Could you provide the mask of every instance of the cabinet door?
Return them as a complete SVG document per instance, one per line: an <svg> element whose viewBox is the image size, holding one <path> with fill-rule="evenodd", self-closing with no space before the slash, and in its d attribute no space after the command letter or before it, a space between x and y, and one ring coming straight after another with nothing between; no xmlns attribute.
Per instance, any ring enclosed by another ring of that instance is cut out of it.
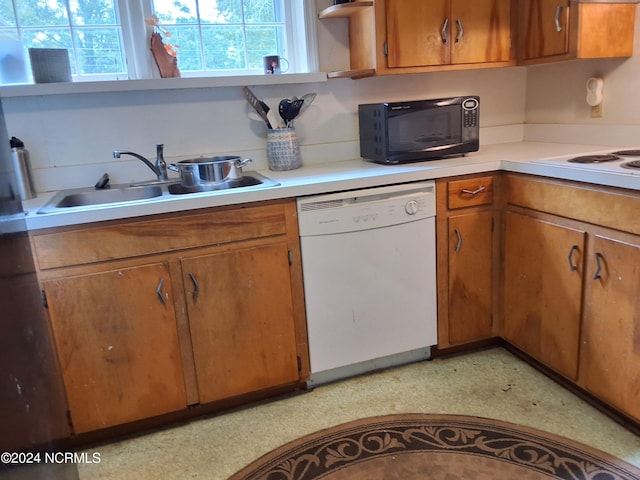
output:
<svg viewBox="0 0 640 480"><path fill-rule="evenodd" d="M582 344L580 379L581 385L615 407L640 420L640 303L638 299L638 285L640 285L640 240L634 244L600 236L594 236L588 260L585 297L585 319Z"/></svg>
<svg viewBox="0 0 640 480"><path fill-rule="evenodd" d="M450 11L450 0L386 0L387 50L387 67L408 67L450 64L450 59L451 26L449 17ZM446 35L447 41L443 41Z"/></svg>
<svg viewBox="0 0 640 480"><path fill-rule="evenodd" d="M520 55L523 60L566 54L569 52L569 0L520 0L520 25L522 34Z"/></svg>
<svg viewBox="0 0 640 480"><path fill-rule="evenodd" d="M287 245L281 244L249 248L182 260L182 264L200 400L204 403L295 381L299 379Z"/></svg>
<svg viewBox="0 0 640 480"><path fill-rule="evenodd" d="M451 55L451 63L456 64L492 62L505 62L510 60L511 44L511 0L453 0L450 20L452 24Z"/></svg>
<svg viewBox="0 0 640 480"><path fill-rule="evenodd" d="M45 287L51 321L75 433L80 433L116 425L186 408L186 397L169 274L167 263L149 265L47 281Z"/></svg>
<svg viewBox="0 0 640 480"><path fill-rule="evenodd" d="M484 211L449 217L448 229L449 247L449 330L449 343L454 344L463 343L492 337L492 211Z"/></svg>
<svg viewBox="0 0 640 480"><path fill-rule="evenodd" d="M506 218L504 272L504 337L522 350L571 379L576 380L577 375L583 264L584 256L585 232L512 212L507 212Z"/></svg>

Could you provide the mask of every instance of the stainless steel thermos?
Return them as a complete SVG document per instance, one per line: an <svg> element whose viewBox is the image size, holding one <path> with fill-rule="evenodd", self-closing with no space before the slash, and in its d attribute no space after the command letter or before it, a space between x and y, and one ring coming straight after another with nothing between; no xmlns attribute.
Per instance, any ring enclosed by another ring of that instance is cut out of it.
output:
<svg viewBox="0 0 640 480"><path fill-rule="evenodd" d="M29 153L24 147L24 143L18 138L14 136L10 140L12 161L18 184L19 193L22 200L30 199L36 197L37 195L33 180L33 176L30 162Z"/></svg>

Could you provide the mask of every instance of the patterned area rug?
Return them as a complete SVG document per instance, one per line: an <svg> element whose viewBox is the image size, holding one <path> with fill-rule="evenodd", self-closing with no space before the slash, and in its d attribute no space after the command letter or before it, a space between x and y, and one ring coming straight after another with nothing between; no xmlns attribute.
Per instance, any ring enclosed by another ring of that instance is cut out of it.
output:
<svg viewBox="0 0 640 480"><path fill-rule="evenodd" d="M547 480L552 479L575 480L640 480L640 469L605 453L562 437L510 423L477 417L446 415L408 414L367 418L340 425L308 435L282 446L260 458L232 476L229 480L384 480Z"/></svg>

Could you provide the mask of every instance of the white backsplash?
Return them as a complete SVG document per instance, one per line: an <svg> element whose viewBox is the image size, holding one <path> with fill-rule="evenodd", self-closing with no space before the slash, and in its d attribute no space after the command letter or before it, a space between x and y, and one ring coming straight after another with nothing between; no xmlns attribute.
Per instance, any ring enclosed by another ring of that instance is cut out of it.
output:
<svg viewBox="0 0 640 480"><path fill-rule="evenodd" d="M266 128L264 123L248 118L249 108L239 86L134 92L113 92L2 98L9 135L21 138L30 152L36 186L39 192L93 185L106 171L114 184L153 179L153 173L141 162L132 158L112 159L113 149L130 150L154 160L156 142L165 144L165 158L168 162L204 155L230 154L253 158L254 162L248 169L267 169L265 148ZM525 113L524 109L526 70L518 67L510 68L366 78L360 80L338 79L320 83L261 86L252 87L255 93L275 110L281 98L312 92L318 92L315 102L295 123L302 151L303 164L313 164L359 157L357 107L361 103L444 97L471 94L481 96L481 142L496 143L521 139Z"/></svg>

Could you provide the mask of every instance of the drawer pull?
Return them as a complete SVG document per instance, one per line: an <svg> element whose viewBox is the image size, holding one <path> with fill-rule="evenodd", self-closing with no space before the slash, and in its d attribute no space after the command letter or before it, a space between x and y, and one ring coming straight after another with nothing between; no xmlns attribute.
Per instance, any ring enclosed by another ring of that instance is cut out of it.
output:
<svg viewBox="0 0 640 480"><path fill-rule="evenodd" d="M194 290L193 291L192 296L194 303L197 299L199 294L199 290L200 290L199 284L194 274L190 272L189 271L189 276L194 286Z"/></svg>
<svg viewBox="0 0 640 480"><path fill-rule="evenodd" d="M458 253L461 249L463 241L461 233L459 230L460 229L455 229L454 231L457 237L457 243L455 248L455 252Z"/></svg>
<svg viewBox="0 0 640 480"><path fill-rule="evenodd" d="M604 259L604 257L601 253L597 252L596 254L595 252L596 266L596 271L593 279L596 280L601 280L602 278L601 271L602 273L602 263Z"/></svg>
<svg viewBox="0 0 640 480"><path fill-rule="evenodd" d="M160 279L156 290L156 293L160 300L165 306L166 304L166 300L163 294L163 289L164 281L161 277Z"/></svg>
<svg viewBox="0 0 640 480"><path fill-rule="evenodd" d="M570 250L569 254L568 255L568 260L571 272L572 271L576 271L577 269L577 265L573 263L573 253L579 250L579 248L577 245L573 245Z"/></svg>
<svg viewBox="0 0 640 480"><path fill-rule="evenodd" d="M485 187L484 186L480 186L474 190L463 189L462 188L461 193L470 195L474 196L485 191Z"/></svg>

